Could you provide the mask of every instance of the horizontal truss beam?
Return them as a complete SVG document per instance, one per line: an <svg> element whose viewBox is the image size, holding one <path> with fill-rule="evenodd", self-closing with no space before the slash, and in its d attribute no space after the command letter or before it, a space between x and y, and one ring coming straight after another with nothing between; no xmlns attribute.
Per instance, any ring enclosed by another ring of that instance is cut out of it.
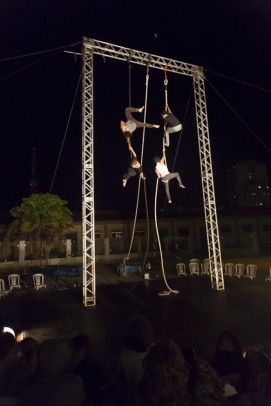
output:
<svg viewBox="0 0 271 406"><path fill-rule="evenodd" d="M196 73L203 75L203 68L198 66L159 56L138 51L104 42L93 39L84 38L84 47L92 49L94 54L98 54L104 57L108 57L112 58L126 61L141 65L148 65L149 67L164 70L167 65L167 71L188 76L192 76Z"/></svg>

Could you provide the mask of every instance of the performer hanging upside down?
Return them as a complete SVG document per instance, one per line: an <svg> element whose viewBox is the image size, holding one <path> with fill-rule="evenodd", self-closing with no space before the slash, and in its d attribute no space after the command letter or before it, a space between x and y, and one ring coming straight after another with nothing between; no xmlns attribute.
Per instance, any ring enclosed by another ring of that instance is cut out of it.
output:
<svg viewBox="0 0 271 406"><path fill-rule="evenodd" d="M175 115L173 115L168 105L167 106L167 110L163 110L161 114L164 120L164 145L169 147L170 143L169 134L171 133L180 131L182 129L182 125Z"/></svg>
<svg viewBox="0 0 271 406"><path fill-rule="evenodd" d="M168 185L169 180L174 179L172 178L177 178L178 184L179 182L179 187L184 188L186 187L182 184L182 182L180 176L178 172L170 173L166 164L165 163L166 156L165 155L165 148L163 148L163 154L162 158L161 158L157 156L154 157L154 161L156 162L156 166L155 171L158 178L160 178L163 183L164 183L166 195L168 200L168 203L172 203L169 188L169 183Z"/></svg>
<svg viewBox="0 0 271 406"><path fill-rule="evenodd" d="M120 121L120 127L123 133L124 137L128 138L132 138L132 134L136 129L137 128L143 127L152 128L159 128L160 126L161 125L156 125L145 123L140 122L135 119L131 113L136 112L142 112L144 108L144 106L140 108L137 108L129 107L125 109L125 113L127 120L126 122L122 121Z"/></svg>
<svg viewBox="0 0 271 406"><path fill-rule="evenodd" d="M127 182L130 177L135 176L136 176L138 173L140 177L145 180L146 179L144 176L141 164L140 163L137 158L137 156L132 147L130 143L128 143L129 145L129 150L131 151L134 158L131 160L130 165L128 168L127 172L123 177L122 181L123 185L123 187L125 187Z"/></svg>

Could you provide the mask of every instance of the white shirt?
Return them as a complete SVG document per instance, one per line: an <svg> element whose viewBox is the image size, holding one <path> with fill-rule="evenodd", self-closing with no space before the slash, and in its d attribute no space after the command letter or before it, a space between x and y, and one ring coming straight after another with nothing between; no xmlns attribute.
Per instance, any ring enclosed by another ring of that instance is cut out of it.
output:
<svg viewBox="0 0 271 406"><path fill-rule="evenodd" d="M167 165L163 165L158 162L156 165L156 168L162 178L168 174L170 173L168 169Z"/></svg>

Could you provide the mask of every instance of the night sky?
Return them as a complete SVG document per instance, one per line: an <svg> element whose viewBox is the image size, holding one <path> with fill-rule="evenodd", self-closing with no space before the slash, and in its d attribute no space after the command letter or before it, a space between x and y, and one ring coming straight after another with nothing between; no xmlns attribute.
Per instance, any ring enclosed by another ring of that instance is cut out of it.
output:
<svg viewBox="0 0 271 406"><path fill-rule="evenodd" d="M81 58L58 50L40 54L35 53L77 43L87 37L202 66L206 75L206 95L217 206L228 206L227 169L239 160L251 159L268 166L269 181L271 177L271 155L219 96L213 87L271 151L270 126L271 94L271 5L269 0L203 0L149 1L59 0L55 1L11 0L0 0L0 68L1 108L0 131L1 136L0 157L0 212L7 212L29 194L29 186L31 175L31 149L37 149L37 175L40 192L49 193L81 71ZM95 203L97 209L127 210L133 212L137 190L137 178L131 178L123 189L121 180L131 158L119 127L119 120L125 119L124 112L129 100L128 63L95 55L94 63L94 89ZM193 78L168 73L168 99L171 110L183 122L187 105L188 110L175 168L180 174L186 189L180 191L174 179L171 185L173 206L187 208L197 207L202 198L193 91L189 100ZM82 97L80 83L52 191L67 201L71 210L81 211L81 113ZM146 175L149 205L153 206L156 177L152 157L161 153L163 131L161 113L164 106L164 76L162 71L150 69L147 122L161 125L161 129L147 129L146 133L143 170ZM134 64L131 69L132 81L132 105L139 108L144 104L146 68ZM173 134L167 153L170 171L175 156L179 135ZM137 129L132 139L134 149L139 155L141 148L142 132ZM159 189L158 208L164 204L164 190L161 184ZM81 44L68 49L81 53ZM31 56L5 60L26 54L37 54ZM239 80L254 85L250 87ZM220 75L238 80L233 81ZM143 115L134 116L141 120Z"/></svg>

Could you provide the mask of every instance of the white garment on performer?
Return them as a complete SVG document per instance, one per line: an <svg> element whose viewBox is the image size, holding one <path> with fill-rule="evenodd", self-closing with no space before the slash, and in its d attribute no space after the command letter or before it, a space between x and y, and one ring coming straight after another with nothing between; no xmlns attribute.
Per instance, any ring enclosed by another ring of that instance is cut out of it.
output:
<svg viewBox="0 0 271 406"><path fill-rule="evenodd" d="M156 166L157 171L158 171L162 178L170 173L168 169L167 165L163 165L158 162Z"/></svg>

